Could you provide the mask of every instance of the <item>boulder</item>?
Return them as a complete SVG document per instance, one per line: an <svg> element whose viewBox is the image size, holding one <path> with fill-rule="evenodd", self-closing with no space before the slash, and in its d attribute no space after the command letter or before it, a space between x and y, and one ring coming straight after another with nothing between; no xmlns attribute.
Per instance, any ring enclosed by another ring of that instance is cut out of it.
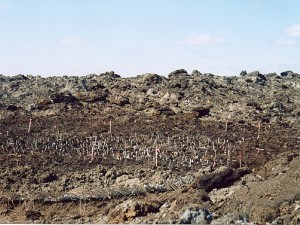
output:
<svg viewBox="0 0 300 225"><path fill-rule="evenodd" d="M38 211L28 210L30 211L25 211L26 220L27 219L28 219L32 221L39 220L41 216L42 216L40 212Z"/></svg>
<svg viewBox="0 0 300 225"><path fill-rule="evenodd" d="M57 174L56 174L52 172L48 173L50 174L45 174L41 176L41 182L44 183L49 183L57 180L58 178Z"/></svg>
<svg viewBox="0 0 300 225"><path fill-rule="evenodd" d="M199 118L206 116L208 116L210 112L210 108L208 107L197 107L192 109L193 115L194 113L196 117Z"/></svg>
<svg viewBox="0 0 300 225"><path fill-rule="evenodd" d="M200 76L203 74L197 70L193 70L191 74L191 76Z"/></svg>
<svg viewBox="0 0 300 225"><path fill-rule="evenodd" d="M161 107L163 108L159 108L158 110L160 113L160 114L169 116L174 115L175 115L175 112L171 109L168 107Z"/></svg>
<svg viewBox="0 0 300 225"><path fill-rule="evenodd" d="M104 76L112 78L121 78L121 76L117 74L116 75L114 71L110 71L110 72L101 73L100 76Z"/></svg>
<svg viewBox="0 0 300 225"><path fill-rule="evenodd" d="M208 174L201 176L197 179L196 180L192 186L194 188L199 189L203 189L208 192L212 191L214 189L218 189L230 186L232 183L238 180L243 176L252 172L249 168L241 168L234 170L230 168L228 168L218 173Z"/></svg>
<svg viewBox="0 0 300 225"><path fill-rule="evenodd" d="M197 209L189 208L184 211L180 218L180 224L208 224L212 221L213 217L211 213L206 209Z"/></svg>
<svg viewBox="0 0 300 225"><path fill-rule="evenodd" d="M293 75L293 72L291 71L283 71L285 72L281 72L280 74L282 77L291 76Z"/></svg>
<svg viewBox="0 0 300 225"><path fill-rule="evenodd" d="M178 69L180 70L176 70L170 73L169 73L168 77L171 78L175 76L175 77L180 76L188 76L189 75L186 70L182 69Z"/></svg>
<svg viewBox="0 0 300 225"><path fill-rule="evenodd" d="M78 101L79 100L75 97L69 92L63 92L65 93L59 92L61 93L55 93L50 96L51 99L53 103L67 103L65 104L73 103Z"/></svg>
<svg viewBox="0 0 300 225"><path fill-rule="evenodd" d="M25 75L21 74L17 74L19 75L16 75L12 77L11 77L10 81L14 81L18 80L22 81L20 80L27 80L28 79Z"/></svg>
<svg viewBox="0 0 300 225"><path fill-rule="evenodd" d="M108 96L107 92L104 91L100 89L97 89L99 90L89 92L85 92L77 94L76 96L79 101L86 102L92 102L90 103L105 101Z"/></svg>
<svg viewBox="0 0 300 225"><path fill-rule="evenodd" d="M156 74L145 74L143 78L143 83L146 85L156 84L160 83L163 80L162 77Z"/></svg>
<svg viewBox="0 0 300 225"><path fill-rule="evenodd" d="M11 104L7 106L6 109L6 110L11 111L16 111L20 108L18 106Z"/></svg>
<svg viewBox="0 0 300 225"><path fill-rule="evenodd" d="M128 97L124 96L113 96L115 97L110 97L109 101L114 104L120 106L124 106L131 103L130 102L130 101Z"/></svg>
<svg viewBox="0 0 300 225"><path fill-rule="evenodd" d="M125 200L110 211L108 215L109 219L109 223L116 223L114 224L121 223L127 223L133 220L134 218L139 217L143 217L150 213L155 213L159 212L159 208L161 207L161 203L157 202L144 202L129 200Z"/></svg>

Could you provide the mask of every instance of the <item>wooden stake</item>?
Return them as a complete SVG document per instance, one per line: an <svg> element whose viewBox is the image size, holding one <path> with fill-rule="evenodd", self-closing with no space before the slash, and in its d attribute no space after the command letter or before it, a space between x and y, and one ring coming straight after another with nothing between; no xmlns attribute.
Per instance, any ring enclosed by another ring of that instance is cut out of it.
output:
<svg viewBox="0 0 300 225"><path fill-rule="evenodd" d="M242 166L242 155L240 150L239 155L239 159L240 169Z"/></svg>
<svg viewBox="0 0 300 225"><path fill-rule="evenodd" d="M230 168L230 156L231 158L230 153L230 148L228 148L227 155L227 167Z"/></svg>
<svg viewBox="0 0 300 225"><path fill-rule="evenodd" d="M158 147L156 147L155 152L155 165L157 168L158 164L158 152L160 151Z"/></svg>
<svg viewBox="0 0 300 225"><path fill-rule="evenodd" d="M28 133L30 133L32 121L32 119L30 119L29 122Z"/></svg>
<svg viewBox="0 0 300 225"><path fill-rule="evenodd" d="M112 121L110 119L109 124L109 134L113 133L112 132Z"/></svg>
<svg viewBox="0 0 300 225"><path fill-rule="evenodd" d="M92 148L91 153L86 156L90 156L91 157L90 162L93 162L94 158L94 146L92 146Z"/></svg>
<svg viewBox="0 0 300 225"><path fill-rule="evenodd" d="M261 122L259 121L257 126L258 130L258 134L257 138L258 140L260 136L261 126Z"/></svg>
<svg viewBox="0 0 300 225"><path fill-rule="evenodd" d="M94 158L96 153L95 152L96 142L97 144L96 140L97 142L97 137L95 137L95 141L93 145L92 146L91 153L87 155L91 157L90 163L91 162L93 162Z"/></svg>
<svg viewBox="0 0 300 225"><path fill-rule="evenodd" d="M217 152L214 145L214 142L212 142L214 152L213 165L213 169L216 165Z"/></svg>

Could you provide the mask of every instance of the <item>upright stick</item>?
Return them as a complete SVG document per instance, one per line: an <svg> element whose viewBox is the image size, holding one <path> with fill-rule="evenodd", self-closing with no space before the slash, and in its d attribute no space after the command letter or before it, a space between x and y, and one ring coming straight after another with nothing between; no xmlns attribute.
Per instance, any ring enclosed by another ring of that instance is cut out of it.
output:
<svg viewBox="0 0 300 225"><path fill-rule="evenodd" d="M240 169L242 166L242 154L240 150L239 155L239 159Z"/></svg>
<svg viewBox="0 0 300 225"><path fill-rule="evenodd" d="M213 165L213 169L216 165L217 152L214 145L214 142L212 142L214 152Z"/></svg>
<svg viewBox="0 0 300 225"><path fill-rule="evenodd" d="M231 159L230 152L230 148L228 148L227 155L227 167L230 168L230 157Z"/></svg>
<svg viewBox="0 0 300 225"><path fill-rule="evenodd" d="M260 136L261 126L261 122L259 121L257 126L258 130L258 134L257 138L258 140Z"/></svg>
<svg viewBox="0 0 300 225"><path fill-rule="evenodd" d="M157 168L158 164L158 155L159 149L160 148L156 147L155 152L155 165Z"/></svg>
<svg viewBox="0 0 300 225"><path fill-rule="evenodd" d="M110 119L109 124L109 134L113 133L112 132L112 121Z"/></svg>
<svg viewBox="0 0 300 225"><path fill-rule="evenodd" d="M28 133L30 133L32 121L32 119L30 119L29 122Z"/></svg>

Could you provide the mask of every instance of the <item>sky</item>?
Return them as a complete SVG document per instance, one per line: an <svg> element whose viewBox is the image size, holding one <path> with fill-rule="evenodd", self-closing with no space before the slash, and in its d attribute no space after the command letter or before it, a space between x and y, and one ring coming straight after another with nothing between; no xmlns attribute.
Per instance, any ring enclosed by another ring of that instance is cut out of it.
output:
<svg viewBox="0 0 300 225"><path fill-rule="evenodd" d="M177 69L185 69L190 73L195 69L203 73L209 73L225 76L239 75L242 70L249 72L258 70L262 73L278 73L289 70L300 73L300 0L294 0L0 0L0 74L11 76L16 74L50 76L83 76L93 73L99 74L108 71L113 71L123 77L130 77L147 73L154 73L165 76Z"/></svg>

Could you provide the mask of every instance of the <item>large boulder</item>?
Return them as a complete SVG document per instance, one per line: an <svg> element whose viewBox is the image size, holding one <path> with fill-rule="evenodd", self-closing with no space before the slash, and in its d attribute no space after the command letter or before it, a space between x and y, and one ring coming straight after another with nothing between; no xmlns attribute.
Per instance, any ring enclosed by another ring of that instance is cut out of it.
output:
<svg viewBox="0 0 300 225"><path fill-rule="evenodd" d="M191 76L200 76L203 74L197 70L193 70L191 74Z"/></svg>
<svg viewBox="0 0 300 225"><path fill-rule="evenodd" d="M152 74L148 73L149 74L145 74L143 77L143 83L146 85L156 84L160 83L163 79L162 77L156 74Z"/></svg>
<svg viewBox="0 0 300 225"><path fill-rule="evenodd" d="M249 168L241 168L234 170L230 168L226 168L226 169L218 173L208 174L206 174L202 176L195 180L194 184L192 184L192 187L198 189L203 189L208 192L212 191L213 189L217 189L224 188L229 186L234 182L238 180L243 176L252 172Z"/></svg>
<svg viewBox="0 0 300 225"><path fill-rule="evenodd" d="M67 103L65 104L73 103L78 101L79 100L75 97L69 92L62 92L58 93L55 93L50 96L51 99L53 103Z"/></svg>
<svg viewBox="0 0 300 225"><path fill-rule="evenodd" d="M79 101L86 102L92 102L90 103L105 101L108 95L107 92L100 89L93 91L80 93L76 95Z"/></svg>
<svg viewBox="0 0 300 225"><path fill-rule="evenodd" d="M168 77L171 78L175 76L175 77L180 76L188 76L189 75L186 70L182 69L178 69L180 70L176 70L170 73L169 73Z"/></svg>
<svg viewBox="0 0 300 225"><path fill-rule="evenodd" d="M9 80L12 81L16 81L19 80L17 81L27 80L28 79L25 75L21 74L17 74L19 75L16 75L10 78Z"/></svg>
<svg viewBox="0 0 300 225"><path fill-rule="evenodd" d="M102 77L117 78L121 78L121 76L117 74L116 75L114 71L110 71L110 72L101 73L100 76L101 77L102 75Z"/></svg>
<svg viewBox="0 0 300 225"><path fill-rule="evenodd" d="M293 72L291 71L283 71L285 72L281 72L280 74L282 77L291 76L293 75Z"/></svg>

